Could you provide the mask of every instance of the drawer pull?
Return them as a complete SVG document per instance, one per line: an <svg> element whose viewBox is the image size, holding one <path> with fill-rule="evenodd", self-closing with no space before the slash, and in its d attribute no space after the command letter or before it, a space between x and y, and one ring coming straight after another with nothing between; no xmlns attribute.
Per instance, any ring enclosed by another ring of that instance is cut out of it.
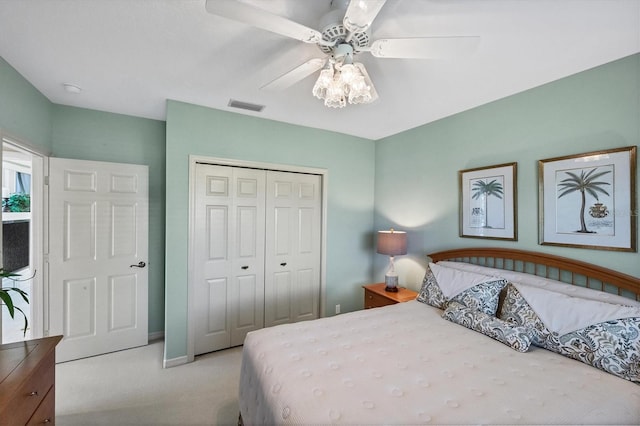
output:
<svg viewBox="0 0 640 426"><path fill-rule="evenodd" d="M242 266L241 269L246 270L250 267L248 266Z"/></svg>
<svg viewBox="0 0 640 426"><path fill-rule="evenodd" d="M47 418L43 420L43 423L50 423L51 421L51 419L49 418Z"/></svg>
<svg viewBox="0 0 640 426"><path fill-rule="evenodd" d="M280 266L285 266L288 264L285 262L281 263L280 262Z"/></svg>
<svg viewBox="0 0 640 426"><path fill-rule="evenodd" d="M33 391L29 393L29 396L38 396L38 392L37 391Z"/></svg>

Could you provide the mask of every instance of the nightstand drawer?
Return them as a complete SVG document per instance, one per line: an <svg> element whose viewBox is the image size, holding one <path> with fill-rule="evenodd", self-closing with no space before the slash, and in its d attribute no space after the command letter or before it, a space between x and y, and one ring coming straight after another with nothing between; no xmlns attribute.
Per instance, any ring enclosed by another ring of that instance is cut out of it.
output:
<svg viewBox="0 0 640 426"><path fill-rule="evenodd" d="M364 291L364 308L366 309L380 307L409 301L415 299L419 293L402 287L399 287L397 292L389 292L385 291L385 283L376 283L376 284L363 285Z"/></svg>
<svg viewBox="0 0 640 426"><path fill-rule="evenodd" d="M397 302L380 295L368 290L365 290L365 309L380 307L390 305L397 303Z"/></svg>

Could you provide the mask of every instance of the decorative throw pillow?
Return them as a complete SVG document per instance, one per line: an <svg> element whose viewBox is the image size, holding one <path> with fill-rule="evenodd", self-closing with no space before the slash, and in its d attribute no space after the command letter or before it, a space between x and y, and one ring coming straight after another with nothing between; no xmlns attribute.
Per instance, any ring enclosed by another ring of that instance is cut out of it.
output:
<svg viewBox="0 0 640 426"><path fill-rule="evenodd" d="M592 325L577 331L558 336L552 334L556 352L568 357L575 359L628 380L640 384L640 317L613 320Z"/></svg>
<svg viewBox="0 0 640 426"><path fill-rule="evenodd" d="M450 299L448 299L442 292L441 285L447 285L447 283L438 283L431 267L428 267L424 278L420 292L416 300L445 310L450 300L458 302L470 308L484 312L489 315L495 315L498 305L500 292L506 284L505 280L486 276L487 281L478 284L461 292Z"/></svg>
<svg viewBox="0 0 640 426"><path fill-rule="evenodd" d="M510 284L506 286L506 295L498 317L514 325L530 327L532 334L532 344L542 347L573 359L577 360L633 382L640 383L640 317L623 318L606 321L595 324L561 335L557 333L550 331L520 293L514 285ZM553 292L549 292L552 298Z"/></svg>
<svg viewBox="0 0 640 426"><path fill-rule="evenodd" d="M430 267L427 267L427 269L421 288L420 292L416 300L423 303L445 310L448 300L443 294Z"/></svg>
<svg viewBox="0 0 640 426"><path fill-rule="evenodd" d="M501 309L498 313L498 318L515 325L528 327L532 333L532 345L554 350L547 346L547 342L551 333L523 297L513 284L509 283L505 288L505 294Z"/></svg>
<svg viewBox="0 0 640 426"><path fill-rule="evenodd" d="M460 325L479 332L509 346L513 349L520 352L527 352L531 343L531 331L527 327L517 326L506 322L488 314L467 307L455 301L451 301L443 314L443 318Z"/></svg>

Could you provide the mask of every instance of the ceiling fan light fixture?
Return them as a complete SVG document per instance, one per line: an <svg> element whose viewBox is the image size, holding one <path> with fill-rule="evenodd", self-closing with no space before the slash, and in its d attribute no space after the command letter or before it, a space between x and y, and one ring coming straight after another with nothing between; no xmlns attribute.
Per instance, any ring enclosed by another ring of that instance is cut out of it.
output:
<svg viewBox="0 0 640 426"><path fill-rule="evenodd" d="M311 91L314 96L324 101L327 107L343 108L347 102L352 104L369 103L378 100L378 94L363 64L353 62L354 55L366 52L376 58L429 59L440 57L464 57L470 55L477 49L479 37L471 36L441 36L402 38L394 38L370 40L370 27L388 0L331 0L331 10L321 19L319 31L240 0L206 0L205 9L213 14L307 43L315 43L326 56L311 59L265 85L262 89L283 90L324 68Z"/></svg>
<svg viewBox="0 0 640 426"><path fill-rule="evenodd" d="M371 90L370 86L367 85L363 76L360 75L355 77L350 87L348 99L349 103L352 104L370 103L372 101Z"/></svg>
<svg viewBox="0 0 640 426"><path fill-rule="evenodd" d="M363 78L364 83L367 88L367 94L368 94L366 102L362 103L370 103L376 101L378 98L378 94L374 86L372 81L369 76L367 71L362 63L357 62L353 64L360 72Z"/></svg>
<svg viewBox="0 0 640 426"><path fill-rule="evenodd" d="M343 64L340 69L340 79L343 84L349 87L353 84L354 80L359 76L361 76L360 72L357 70L353 64Z"/></svg>
<svg viewBox="0 0 640 426"><path fill-rule="evenodd" d="M319 99L324 99L324 105L331 108L342 108L346 106L348 100L348 104L363 104L372 102L377 99L377 94L370 79L362 63L351 63L327 62L327 68L322 70L312 90L313 95Z"/></svg>
<svg viewBox="0 0 640 426"><path fill-rule="evenodd" d="M325 99L327 90L333 82L334 78L334 69L330 64L329 67L321 70L320 74L312 90L314 96L319 99Z"/></svg>
<svg viewBox="0 0 640 426"><path fill-rule="evenodd" d="M346 106L346 100L344 91L343 87L340 83L339 77L338 79L334 79L327 90L324 105L331 108L342 108Z"/></svg>

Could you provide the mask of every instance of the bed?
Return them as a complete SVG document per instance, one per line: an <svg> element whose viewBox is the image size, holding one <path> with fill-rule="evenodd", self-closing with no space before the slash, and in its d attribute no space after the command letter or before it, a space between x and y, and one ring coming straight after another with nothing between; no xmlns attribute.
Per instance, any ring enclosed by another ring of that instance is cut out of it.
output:
<svg viewBox="0 0 640 426"><path fill-rule="evenodd" d="M589 424L625 425L640 424L640 337L637 332L640 321L640 279L586 263L547 254L491 248L471 248L432 253L418 300L316 320L251 331L244 343L239 398L241 421L245 424Z"/></svg>

